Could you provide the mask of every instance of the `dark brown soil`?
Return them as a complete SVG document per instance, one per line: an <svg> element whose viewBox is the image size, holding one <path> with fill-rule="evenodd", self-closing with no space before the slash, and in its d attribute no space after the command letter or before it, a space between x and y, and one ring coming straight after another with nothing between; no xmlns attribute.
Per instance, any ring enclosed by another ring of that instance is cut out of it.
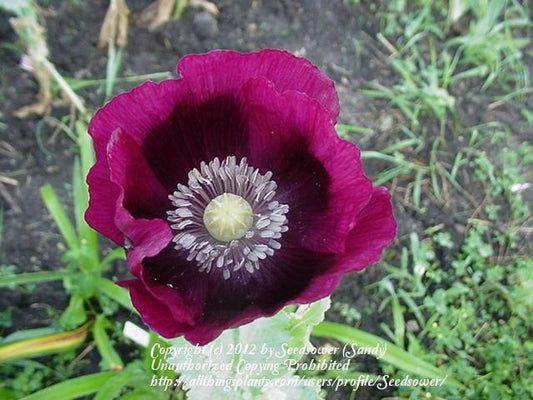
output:
<svg viewBox="0 0 533 400"><path fill-rule="evenodd" d="M222 48L250 51L268 47L286 49L311 60L336 81L342 104L341 123L371 127L375 134L353 137L361 149L382 148L396 141L396 121L402 118L383 105L378 106L357 93L368 82L377 78L382 82L390 80L390 72L373 39L380 23L368 5L358 5L356 13L354 4L347 0L318 1L308 0L222 0L216 2L221 13L216 19L196 8L188 8L182 18L155 32L150 32L138 20L138 13L149 4L149 0L127 0L131 11L129 40L120 74L126 76L174 70L176 62L182 55ZM5 14L0 14L0 67L0 101L3 105L0 121L7 125L0 132L0 139L13 147L11 154L2 154L0 160L0 174L16 179L17 185L3 184L0 206L4 214L3 232L0 236L0 264L15 264L19 272L55 270L62 267L60 245L61 239L40 198L39 188L47 182L52 184L67 207L71 204L69 185L73 156L73 143L65 134L53 135L54 128L34 116L20 121L13 116L13 111L36 100L37 86L31 75L17 66L23 49L16 43L16 36L10 28ZM108 4L106 0L80 1L42 1L51 52L51 59L63 76L89 79L104 78L107 54L96 48L98 33ZM0 309L11 307L13 311L13 326L1 334L16 330L47 326L66 306L67 298L59 284L43 284L30 291L4 291L0 297ZM409 233L439 223L445 223L453 233L457 218L464 220L469 214L447 214L435 207L422 216L402 206L399 193L395 208L399 229L397 243L405 243ZM361 311L372 301L365 287L384 274L379 267L370 267L362 273L346 276L332 298L352 304ZM103 89L94 88L81 93L91 111L103 104ZM378 318L364 317L359 326L380 335ZM357 394L357 399L378 399L388 394L377 390L361 389ZM378 163L367 163L366 173L373 178L382 166ZM347 389L331 394L330 399L348 399L351 391ZM59 119L70 112L67 108L55 108L51 114ZM362 371L375 372L375 365L370 359ZM119 275L126 275L126 267L120 264L116 270ZM124 90L129 86L119 86L116 91Z"/></svg>

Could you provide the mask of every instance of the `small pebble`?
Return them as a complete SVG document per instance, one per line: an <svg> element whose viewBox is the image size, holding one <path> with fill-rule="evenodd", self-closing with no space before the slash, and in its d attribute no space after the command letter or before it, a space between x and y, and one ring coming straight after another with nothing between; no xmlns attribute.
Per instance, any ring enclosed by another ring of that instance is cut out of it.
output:
<svg viewBox="0 0 533 400"><path fill-rule="evenodd" d="M195 31L200 37L207 38L214 37L218 32L218 24L216 19L209 13L204 11L199 13L195 14L193 21Z"/></svg>

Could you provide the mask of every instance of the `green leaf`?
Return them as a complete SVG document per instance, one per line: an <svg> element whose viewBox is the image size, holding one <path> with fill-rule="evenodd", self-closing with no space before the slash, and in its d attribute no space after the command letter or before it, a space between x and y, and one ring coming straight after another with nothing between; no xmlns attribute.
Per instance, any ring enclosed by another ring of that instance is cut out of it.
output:
<svg viewBox="0 0 533 400"><path fill-rule="evenodd" d="M88 206L88 188L81 169L80 161L77 157L74 162L73 173L73 190L74 212L76 223L77 231L82 242L88 250L88 255L92 260L93 262L97 262L99 254L98 253L98 243L97 234L87 223L84 218L84 214Z"/></svg>
<svg viewBox="0 0 533 400"><path fill-rule="evenodd" d="M94 149L93 151L92 141L87 131L87 124L78 119L75 124L76 132L78 136L78 144L80 148L81 160L81 176L86 177L91 167L95 162Z"/></svg>
<svg viewBox="0 0 533 400"><path fill-rule="evenodd" d="M101 278L98 286L100 291L107 296L121 305L125 308L137 314L137 310L133 306L129 294L127 290L117 285L113 282L107 279Z"/></svg>
<svg viewBox="0 0 533 400"><path fill-rule="evenodd" d="M155 398L153 394L154 393L138 392L131 392L133 393L128 393L121 396L119 400L154 400ZM164 395L162 396L156 398L166 399L166 398Z"/></svg>
<svg viewBox="0 0 533 400"><path fill-rule="evenodd" d="M125 387L134 382L147 381L145 386L149 386L148 375L143 371L139 369L133 369L136 367L128 367L124 371L116 375L105 382L98 391L93 400L112 400L119 397L124 387Z"/></svg>
<svg viewBox="0 0 533 400"><path fill-rule="evenodd" d="M19 330L7 336L0 341L0 345L3 346L15 342L54 334L62 332L58 328L54 327L45 327L43 328L37 328L33 329Z"/></svg>
<svg viewBox="0 0 533 400"><path fill-rule="evenodd" d="M358 329L331 322L322 322L313 329L312 335L318 337L330 337L345 343L355 345L358 347L366 347L370 348L378 345L382 347L386 346L386 351L382 358L385 361L404 371L419 375L423 377L432 378L443 378L447 377L446 383L456 385L461 385L451 377L445 371L430 364L405 351L401 348L379 337Z"/></svg>
<svg viewBox="0 0 533 400"><path fill-rule="evenodd" d="M34 357L65 350L78 346L85 340L90 324L89 323L73 331L49 334L47 335L20 340L4 345L0 347L0 361L12 360L22 358Z"/></svg>
<svg viewBox="0 0 533 400"><path fill-rule="evenodd" d="M63 237L71 249L79 249L79 242L75 231L68 217L59 200L57 195L51 186L47 184L41 188L40 192L43 200L52 217L56 223Z"/></svg>
<svg viewBox="0 0 533 400"><path fill-rule="evenodd" d="M96 318L93 328L93 336L95 340L98 350L101 356L106 367L112 370L120 370L124 368L124 365L120 357L114 348L105 330L106 326L108 322L105 317L106 316L100 314Z"/></svg>
<svg viewBox="0 0 533 400"><path fill-rule="evenodd" d="M213 369L201 371L177 369L181 381L187 391L187 398L191 400L225 400L229 398L227 389L218 385L207 386L189 385L190 381L208 373L215 379L233 378L237 380L256 379L276 380L281 379L286 382L295 379L293 367L303 356L304 347L312 346L309 340L312 327L324 319L324 312L330 307L330 300L327 298L309 305L301 306L294 311L292 306L287 307L271 318L262 318L236 329L225 331L215 340L202 348L205 352L201 354L191 353L191 362L195 364L214 363L219 366L231 366L231 371L220 369ZM231 387L232 399L239 400L244 399L269 398L282 392L287 398L298 399L320 399L320 387L310 381L306 385L254 386ZM182 338L167 341L174 347L186 351L195 348ZM183 362L184 356L177 356L166 361L177 364ZM262 369L246 369L246 366L252 368L260 365L269 367ZM218 354L216 349L221 349Z"/></svg>
<svg viewBox="0 0 533 400"><path fill-rule="evenodd" d="M126 258L125 252L123 248L117 248L113 250L106 256L104 258L100 263L100 270L104 270L108 267L110 263L116 260L125 260Z"/></svg>
<svg viewBox="0 0 533 400"><path fill-rule="evenodd" d="M73 191L74 213L77 229L81 237L85 236L82 233L84 229L85 222L83 218L84 211L87 207L88 200L88 196L86 191L84 187L81 172L80 160L77 157L74 161L73 172Z"/></svg>
<svg viewBox="0 0 533 400"><path fill-rule="evenodd" d="M366 127L350 125L341 124L337 124L335 127L339 136L348 139L349 137L348 132L359 134L371 134L373 133L372 129Z"/></svg>
<svg viewBox="0 0 533 400"><path fill-rule="evenodd" d="M120 372L102 372L71 379L51 386L42 390L25 397L20 400L67 400L74 399L94 393L106 382L118 374Z"/></svg>
<svg viewBox="0 0 533 400"><path fill-rule="evenodd" d="M49 281L58 280L73 276L72 272L64 270L59 271L39 272L18 274L10 276L3 276L0 282L0 287L7 287L25 284L37 283Z"/></svg>
<svg viewBox="0 0 533 400"><path fill-rule="evenodd" d="M324 320L325 312L330 308L331 304L329 297L315 303L300 306L295 312L289 315L290 329L290 336L291 340L287 343L294 348L302 348L306 346L312 346L309 340L313 328L318 324ZM300 360L301 356L295 357L296 361Z"/></svg>
<svg viewBox="0 0 533 400"><path fill-rule="evenodd" d="M62 327L66 329L71 329L81 325L87 321L87 315L84 306L84 300L80 293L74 293L71 297L67 308L60 317L59 322Z"/></svg>
<svg viewBox="0 0 533 400"><path fill-rule="evenodd" d="M2 8L9 12L13 13L20 17L27 16L33 16L35 13L32 6L31 0L0 0L0 8Z"/></svg>
<svg viewBox="0 0 533 400"><path fill-rule="evenodd" d="M118 51L113 41L111 39L108 43L108 59L106 72L105 98L107 102L113 95L113 91L118 73L120 69L122 62L123 49L119 46Z"/></svg>
<svg viewBox="0 0 533 400"><path fill-rule="evenodd" d="M394 326L394 335L397 346L403 347L404 345L405 327L405 323L403 314L403 310L396 295L392 295L392 307Z"/></svg>
<svg viewBox="0 0 533 400"><path fill-rule="evenodd" d="M0 398L4 400L16 400L21 397L20 396L16 391L1 387L0 388Z"/></svg>

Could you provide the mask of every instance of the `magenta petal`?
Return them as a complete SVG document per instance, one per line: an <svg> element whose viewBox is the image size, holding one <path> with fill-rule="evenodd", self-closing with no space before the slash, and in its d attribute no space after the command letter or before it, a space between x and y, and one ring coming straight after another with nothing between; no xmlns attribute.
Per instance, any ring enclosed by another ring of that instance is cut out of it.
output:
<svg viewBox="0 0 533 400"><path fill-rule="evenodd" d="M118 185L121 190L122 202L121 206L125 208L134 218L159 218L166 219L166 211L172 207L167 191L158 180L148 165L141 149L138 144L119 127L112 135L107 146L108 160L110 171L110 180Z"/></svg>
<svg viewBox="0 0 533 400"><path fill-rule="evenodd" d="M273 172L273 179L278 183L277 198L280 202L289 204L289 235L299 241L302 246L314 251L328 253L343 253L347 235L356 223L357 215L370 199L372 191L371 181L364 175L358 149L352 144L338 138L332 122L328 115L318 103L306 95L298 92L286 92L279 95L270 82L262 78L249 80L244 89L248 104L250 139L250 163L264 171L269 170Z"/></svg>
<svg viewBox="0 0 533 400"><path fill-rule="evenodd" d="M96 162L89 172L87 179L90 195L89 207L86 213L85 218L92 227L119 245L123 245L124 239L122 232L114 223L114 219L116 211L116 201L119 195L119 188L110 180L109 167L107 157L107 147L113 133L119 129L124 129L137 143L141 143L150 133L154 129L165 121L172 113L176 104L168 94L173 92L178 80L170 80L157 84L148 81L129 92L117 96L102 108L96 112L89 125L88 131L93 140L96 158Z"/></svg>
<svg viewBox="0 0 533 400"><path fill-rule="evenodd" d="M100 162L107 166L106 156L107 145L113 133L119 128L123 129L139 144L157 128L166 124L171 117L178 103L175 94L180 90L180 81L172 79L157 83L148 81L128 92L118 95L96 112L90 123L88 130L93 140L96 154L97 166Z"/></svg>
<svg viewBox="0 0 533 400"><path fill-rule="evenodd" d="M88 210L85 215L87 222L95 229L121 246L125 245L124 238L129 236L130 225L135 225L135 221L131 213L139 217L164 217L164 209L172 207L167 198L167 193L155 178L147 166L137 145L118 128L110 140L106 154L106 158L96 163L89 172L87 179L90 197ZM110 177L109 167L113 170ZM165 222L164 227L169 230ZM128 211L124 208L129 206ZM150 196L145 195L150 192Z"/></svg>
<svg viewBox="0 0 533 400"><path fill-rule="evenodd" d="M315 66L310 62L302 58L297 57L286 51L271 49L267 49L258 52L250 53L242 53L226 50L216 50L205 54L184 56L179 62L177 68L178 73L189 82L191 88L199 89L214 96L236 93L250 78L264 77L274 83L276 89L280 92L292 90L304 93L318 101L327 110L332 121L336 123L339 113L339 102L333 82Z"/></svg>
<svg viewBox="0 0 533 400"><path fill-rule="evenodd" d="M195 323L202 311L201 307L202 303L202 298L197 298L197 302L191 302L190 299L186 299L177 291L173 288L162 283L153 280L146 271L142 271L141 280L146 288L155 299L156 299L167 306L170 312L167 318L173 318L177 324L185 327L189 327Z"/></svg>
<svg viewBox="0 0 533 400"><path fill-rule="evenodd" d="M236 317L229 321L221 322L205 321L195 324L191 329L184 333L184 337L192 344L204 345L214 340L225 330L241 326L262 317L269 317L280 311L283 306L279 305L280 306L267 311L261 309L257 307L251 306L239 313Z"/></svg>
<svg viewBox="0 0 533 400"><path fill-rule="evenodd" d="M157 300L145 287L140 280L135 279L117 282L117 284L129 290L133 306L138 310L143 322L151 328L165 337L170 338L180 336L187 329L186 325L178 322L169 316L171 315L170 311L165 304Z"/></svg>
<svg viewBox="0 0 533 400"><path fill-rule="evenodd" d="M85 214L85 219L91 227L120 246L124 246L124 238L123 234L114 223L114 219L116 210L116 203L120 193L119 187L109 180L107 166L102 163L97 163L91 169L88 174L87 179L89 190L89 206Z"/></svg>
<svg viewBox="0 0 533 400"><path fill-rule="evenodd" d="M224 330L236 327L262 317L273 315L305 289L313 277L328 269L330 256L322 256L303 249L284 249L275 260L267 260L261 269L251 274L242 270L234 272L234 277L228 280L224 279L219 269L212 269L208 275L199 271L197 266L182 259L170 244L166 249L154 257L146 259L143 263L144 277L143 282L152 295L167 306L176 320L182 323L187 315L193 316L194 322L184 335L192 343L204 344L214 339ZM162 289L172 288L176 297L163 293ZM188 314L180 315L185 309Z"/></svg>
<svg viewBox="0 0 533 400"><path fill-rule="evenodd" d="M170 119L156 129L144 140L143 149L149 164L156 175L165 186L169 192L174 191L177 183L187 184L190 169L199 168L201 161L208 162L217 157L222 160L231 154L239 159L245 156L248 145L246 114L245 116L242 105L237 98L237 94L203 99L204 93L201 88L190 93L184 80L180 80L179 92L172 94L180 99L176 108Z"/></svg>
<svg viewBox="0 0 533 400"><path fill-rule="evenodd" d="M129 288L133 304L139 311L145 323L153 329L165 337L175 337L189 330L198 316L202 302L186 302L180 294L165 282L157 281L147 273L142 264L145 259L156 256L161 253L170 241L172 236L168 228L164 229L159 223L165 223L160 220L136 220L130 227L130 232L133 243L133 249L128 252L127 262L132 272L138 279L122 282L122 286ZM162 323L160 319L163 310L166 322ZM177 268L176 264L171 264L170 268ZM174 259L178 264L182 262L177 258Z"/></svg>
<svg viewBox="0 0 533 400"><path fill-rule="evenodd" d="M173 191L178 183L186 183L188 171L199 166L201 161L211 161L214 157L224 158L228 155L243 157L247 148L246 119L242 111L242 105L237 98L240 94L240 87L233 93L212 97L202 88L191 89L184 79L172 79L160 83L146 82L129 92L117 96L97 112L91 121L89 132L93 138L95 147L97 164L95 168L102 178L106 178L107 165L106 156L107 146L112 134L118 129L123 129L141 148L149 166L167 191Z"/></svg>
<svg viewBox="0 0 533 400"><path fill-rule="evenodd" d="M110 139L107 151L107 159L110 170L110 179L120 189L115 204L114 224L123 234L126 239L125 245L128 249L128 264L135 275L139 277L141 273L139 267L143 258L154 256L167 246L173 236L166 219L166 212L171 206L167 193L149 168L139 147L133 140L119 128Z"/></svg>
<svg viewBox="0 0 533 400"><path fill-rule="evenodd" d="M91 200L85 217L91 226L118 244L123 246L123 236L120 230L114 223L115 205L119 189L109 175L108 146L114 131L124 137L129 137L128 143L115 151L123 154L122 158L129 157L128 168L135 172L142 172L142 176L151 178L145 184L125 170L123 175L114 179L120 178L125 189L125 207L131 206L134 216L153 216L153 210L161 209L162 197L157 182L170 194L175 188L177 183L186 183L188 171L199 166L201 161L209 161L216 157L223 158L230 154L243 158L247 145L246 124L241 105L233 96L206 99L200 91L191 92L184 80L169 80L159 83L147 82L129 92L117 96L96 113L89 126L89 132L93 139L96 153L96 163L89 172L88 179ZM150 206L151 196L135 194L136 185L146 189L155 188L155 204ZM142 166L134 166L136 160L142 160ZM125 167L117 164L117 169ZM118 164L123 163L119 157Z"/></svg>
<svg viewBox="0 0 533 400"><path fill-rule="evenodd" d="M348 237L346 251L342 256L341 268L346 272L358 271L379 260L385 248L389 245L396 235L397 225L393 213L390 195L386 188L382 187L375 187L370 201L359 215L358 222Z"/></svg>
<svg viewBox="0 0 533 400"><path fill-rule="evenodd" d="M322 275L317 275L303 292L290 303L309 303L320 299L330 294L338 284L344 275L349 272L361 270L379 260L384 250L395 237L397 225L393 214L390 195L385 187L375 187L370 201L359 215L357 224L349 235L346 245L346 254L334 256L331 261L331 268Z"/></svg>
<svg viewBox="0 0 533 400"><path fill-rule="evenodd" d="M359 150L354 145L338 138L334 126L339 110L338 99L331 81L309 62L279 50L266 50L244 55L233 51L216 51L203 55L186 56L177 67L183 78L157 84L149 82L115 98L96 113L89 126L96 152L96 162L88 176L90 202L86 217L91 226L127 249L127 265L136 279L121 282L130 292L133 303L148 326L165 337L184 335L187 340L202 345L212 341L223 331L275 313L287 304L312 302L329 295L346 272L359 270L377 260L394 236L396 228L389 196L385 189L372 187L362 168ZM253 243L235 241L230 245L249 246L238 249L216 249L220 245L200 231L203 208L216 194L244 189L251 204L260 201L259 196L288 205L287 232L273 218L268 232L259 233L261 238L273 237L277 239L253 248ZM246 157L250 166L248 178L237 174L235 169L203 166L205 192L199 191L200 179L194 180L200 163L228 157L235 156L236 160ZM175 236L166 215L174 206L167 196L177 189L187 201L176 200L176 219L192 214L196 220L174 225L196 236ZM264 174L270 171L277 186L258 181L257 172ZM240 187L249 178L262 187L251 189ZM177 184L188 185L190 175L192 193ZM230 250L235 260L226 259ZM248 259L258 264L243 263Z"/></svg>
<svg viewBox="0 0 533 400"><path fill-rule="evenodd" d="M117 224L125 233L131 244L127 256L127 263L131 271L139 280L129 281L130 296L134 305L140 312L146 324L165 337L175 337L187 330L194 320L194 315L200 304L185 303L179 293L164 283L154 281L151 277L147 277L142 264L145 259L160 254L168 245L171 241L173 236L167 223L159 219L149 220L143 219L133 220L123 210L117 218ZM173 325L168 322L161 326L160 315L162 308L167 312L165 318L169 321L173 321Z"/></svg>
<svg viewBox="0 0 533 400"><path fill-rule="evenodd" d="M148 167L140 149L134 141L120 129L117 129L110 139L107 151L107 165L111 170L109 180L98 179L93 171L103 166L103 163L97 164L91 171L88 179L92 205L91 204L86 214L86 219L95 228L100 220L96 217L100 208L107 212L106 218L113 222L111 226L117 231L116 236L110 238L131 249L127 257L136 260L130 265L137 265L142 258L156 254L167 245L172 238L171 232L167 222L161 218L166 218L166 211L171 205L166 192Z"/></svg>
<svg viewBox="0 0 533 400"><path fill-rule="evenodd" d="M127 245L130 249L127 255L127 262L133 274L141 279L142 271L141 261L147 257L152 257L160 253L168 244L172 239L173 235L169 227L167 222L159 219L150 220L142 219L134 220L123 210L119 215L116 220L117 225L124 231L128 241Z"/></svg>

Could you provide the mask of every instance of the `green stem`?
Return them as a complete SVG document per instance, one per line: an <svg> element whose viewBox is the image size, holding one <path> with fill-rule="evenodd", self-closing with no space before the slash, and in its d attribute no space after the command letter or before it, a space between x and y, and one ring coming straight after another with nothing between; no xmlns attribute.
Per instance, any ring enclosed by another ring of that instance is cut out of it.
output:
<svg viewBox="0 0 533 400"><path fill-rule="evenodd" d="M0 287L5 287L15 285L27 284L34 283L38 283L48 281L59 280L73 275L70 271L62 270L61 271L43 272L25 273L19 274L12 276L2 277L2 280L0 282Z"/></svg>
<svg viewBox="0 0 533 400"><path fill-rule="evenodd" d="M96 392L110 379L119 374L119 372L100 372L71 379L51 386L23 398L23 400L53 400L58 399L67 400L89 395Z"/></svg>
<svg viewBox="0 0 533 400"><path fill-rule="evenodd" d="M80 97L76 95L76 94L51 62L46 59L42 61L44 67L48 70L64 93L69 99L76 108L81 114L86 114L86 109Z"/></svg>
<svg viewBox="0 0 533 400"><path fill-rule="evenodd" d="M462 385L444 371L446 370L434 366L430 364L388 341L372 334L361 330L336 323L326 322L322 322L313 329L312 335L318 337L326 337L333 338L352 346L355 350L363 348L365 349L375 348L382 351L382 360L404 371L432 379L437 378L444 379L444 383L456 386Z"/></svg>

